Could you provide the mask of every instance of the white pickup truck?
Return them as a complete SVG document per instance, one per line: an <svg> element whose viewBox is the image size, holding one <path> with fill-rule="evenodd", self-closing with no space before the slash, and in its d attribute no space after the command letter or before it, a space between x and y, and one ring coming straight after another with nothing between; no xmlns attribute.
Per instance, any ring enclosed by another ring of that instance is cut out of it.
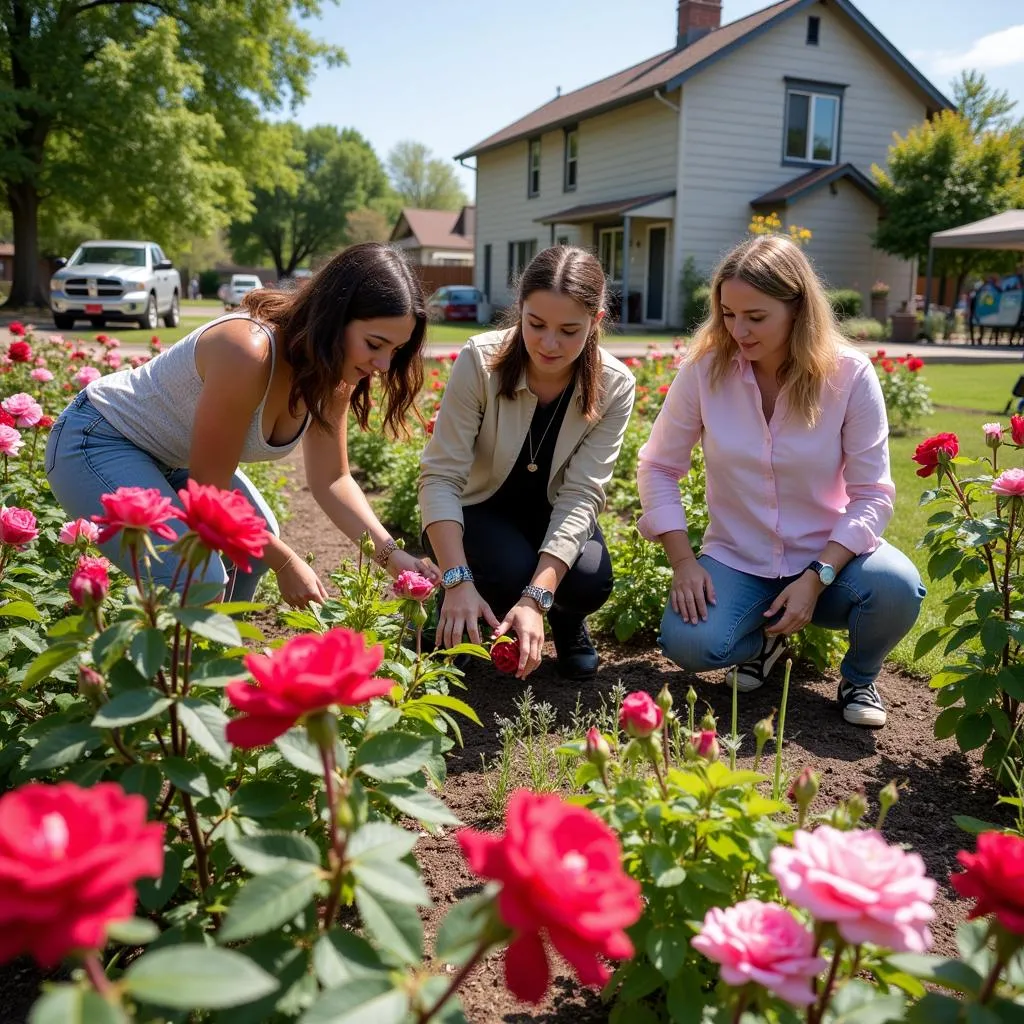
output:
<svg viewBox="0 0 1024 1024"><path fill-rule="evenodd" d="M68 260L53 275L50 282L50 306L55 326L62 330L72 329L77 320L86 319L98 330L109 321L132 321L142 329L156 330L161 318L167 327L176 327L180 319L181 280L179 274L156 243L148 241L99 240L82 243Z"/></svg>

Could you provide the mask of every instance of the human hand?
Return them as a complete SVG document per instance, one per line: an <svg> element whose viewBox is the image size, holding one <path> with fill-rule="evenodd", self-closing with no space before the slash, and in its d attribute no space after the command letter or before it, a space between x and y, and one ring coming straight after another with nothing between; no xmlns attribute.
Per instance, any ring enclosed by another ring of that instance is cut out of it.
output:
<svg viewBox="0 0 1024 1024"><path fill-rule="evenodd" d="M674 568L670 599L671 606L679 614L683 621L694 624L707 619L707 607L716 604L716 596L710 575L695 558L684 558Z"/></svg>
<svg viewBox="0 0 1024 1024"><path fill-rule="evenodd" d="M466 581L455 586L445 592L436 630L436 646L443 649L454 647L461 642L464 631L468 633L470 641L475 644L481 644L478 621L481 617L492 627L498 626L498 620L489 606L480 595L471 581Z"/></svg>
<svg viewBox="0 0 1024 1024"><path fill-rule="evenodd" d="M520 642L520 660L514 677L524 679L538 667L541 661L544 638L544 627L543 616L530 599L525 599L511 608L501 623L496 626L494 636L499 636L514 632Z"/></svg>
<svg viewBox="0 0 1024 1024"><path fill-rule="evenodd" d="M823 587L815 574L806 572L797 579L786 586L763 615L767 618L772 618L785 608L784 612L777 622L765 627L764 632L769 635L790 635L797 632L810 622L819 596Z"/></svg>
<svg viewBox="0 0 1024 1024"><path fill-rule="evenodd" d="M395 549L388 558L387 570L392 577L396 579L404 571L413 571L429 579L435 586L439 586L441 582L441 573L438 567L428 558L419 559L401 549Z"/></svg>
<svg viewBox="0 0 1024 1024"><path fill-rule="evenodd" d="M282 597L291 607L304 608L311 603L324 603L328 598L328 594L314 570L304 561L293 554L282 567L276 570L277 583Z"/></svg>

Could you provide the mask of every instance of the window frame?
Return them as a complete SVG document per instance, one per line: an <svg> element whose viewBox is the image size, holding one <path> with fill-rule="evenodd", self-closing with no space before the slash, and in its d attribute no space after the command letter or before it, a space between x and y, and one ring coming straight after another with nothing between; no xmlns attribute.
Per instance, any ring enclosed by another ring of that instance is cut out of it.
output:
<svg viewBox="0 0 1024 1024"><path fill-rule="evenodd" d="M563 145L563 192L571 192L576 191L578 184L579 146L579 125L571 125L564 128ZM570 146L573 141L575 145L575 154L570 157ZM570 164L572 168L572 179L570 183Z"/></svg>
<svg viewBox="0 0 1024 1024"><path fill-rule="evenodd" d="M528 139L527 150L527 198L537 198L540 194L541 172L541 136ZM536 153L536 160L533 159Z"/></svg>
<svg viewBox="0 0 1024 1024"><path fill-rule="evenodd" d="M622 273L626 256L624 245L625 239L624 226L612 226L599 228L598 237L597 254L607 281L612 284L622 284ZM611 251L610 268L606 268L604 261L603 244L605 236L610 236L614 239L615 234L619 235L621 248L617 249L620 261L619 276L614 276L614 261L617 247L615 242L611 242Z"/></svg>
<svg viewBox="0 0 1024 1024"><path fill-rule="evenodd" d="M785 77L782 143L782 165L787 166L821 167L838 165L841 161L841 147L843 112L846 85L821 82ZM814 128L814 107L816 98L835 100L836 114L833 130L831 155L829 159L817 159L807 153L813 153ZM804 155L800 157L791 155L788 151L788 137L790 129L790 114L791 98L795 95L808 96L807 140Z"/></svg>
<svg viewBox="0 0 1024 1024"><path fill-rule="evenodd" d="M508 241L507 285L511 287L517 278L537 253L537 238ZM522 262L517 261L520 255L524 256Z"/></svg>
<svg viewBox="0 0 1024 1024"><path fill-rule="evenodd" d="M811 15L808 18L806 40L806 45L811 45L816 46L820 45L820 26L821 20L819 16Z"/></svg>

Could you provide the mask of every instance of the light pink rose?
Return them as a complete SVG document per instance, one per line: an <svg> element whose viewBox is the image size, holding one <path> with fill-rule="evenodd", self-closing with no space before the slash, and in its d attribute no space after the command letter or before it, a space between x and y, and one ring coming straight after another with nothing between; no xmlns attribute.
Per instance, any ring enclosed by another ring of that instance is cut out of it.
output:
<svg viewBox="0 0 1024 1024"><path fill-rule="evenodd" d="M423 601L430 597L435 588L433 582L428 578L412 570L405 570L398 575L394 585L394 593L399 597L412 599L418 601Z"/></svg>
<svg viewBox="0 0 1024 1024"><path fill-rule="evenodd" d="M30 378L35 381L42 383L46 383L52 381L54 376L51 371L43 367L37 367L30 372Z"/></svg>
<svg viewBox="0 0 1024 1024"><path fill-rule="evenodd" d="M17 550L23 550L26 545L37 538L39 534L36 518L30 510L13 506L0 506L0 544L6 544Z"/></svg>
<svg viewBox="0 0 1024 1024"><path fill-rule="evenodd" d="M815 1000L812 980L828 966L824 958L814 955L814 936L787 909L778 904L749 899L727 909L713 908L707 912L700 932L690 944L709 959L721 965L721 977L728 984L737 988L754 981L794 1006L807 1006Z"/></svg>
<svg viewBox="0 0 1024 1024"><path fill-rule="evenodd" d="M80 389L84 388L93 381L98 379L101 375L100 371L91 366L84 366L73 376L72 380Z"/></svg>
<svg viewBox="0 0 1024 1024"><path fill-rule="evenodd" d="M1002 496L1017 497L1024 497L1024 469L1014 468L1005 471L998 476L992 485L993 492Z"/></svg>
<svg viewBox="0 0 1024 1024"><path fill-rule="evenodd" d="M17 456L24 444L21 433L15 428L4 424L0 424L0 454L8 456Z"/></svg>
<svg viewBox="0 0 1024 1024"><path fill-rule="evenodd" d="M58 537L60 543L72 546L81 540L90 543L95 543L99 535L99 526L83 518L79 518L63 524Z"/></svg>
<svg viewBox="0 0 1024 1024"><path fill-rule="evenodd" d="M122 360L122 356L118 353L112 350L104 356L103 363L112 369L117 369L121 366Z"/></svg>
<svg viewBox="0 0 1024 1024"><path fill-rule="evenodd" d="M5 411L16 419L15 425L19 427L30 427L36 425L43 415L43 409L35 399L26 393L16 393L3 400L0 404Z"/></svg>
<svg viewBox="0 0 1024 1024"><path fill-rule="evenodd" d="M1003 429L1002 424L997 422L984 423L982 428L985 435L986 441L992 440L998 443L1002 441Z"/></svg>
<svg viewBox="0 0 1024 1024"><path fill-rule="evenodd" d="M793 904L810 912L818 921L835 922L842 937L852 944L867 942L899 952L924 952L932 945L928 923L935 917L931 904L936 892L936 882L926 876L922 857L888 844L876 830L844 832L822 825L813 832L797 831L792 848L778 846L771 853L771 869L784 896Z"/></svg>

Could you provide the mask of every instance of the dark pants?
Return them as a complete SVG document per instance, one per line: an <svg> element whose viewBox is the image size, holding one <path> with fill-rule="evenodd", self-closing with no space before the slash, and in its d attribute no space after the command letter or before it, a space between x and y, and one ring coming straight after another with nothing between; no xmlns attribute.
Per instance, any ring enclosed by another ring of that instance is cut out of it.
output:
<svg viewBox="0 0 1024 1024"><path fill-rule="evenodd" d="M539 559L539 550L549 522L518 521L487 503L463 507L464 531L463 542L468 564L474 575L475 587L500 620L520 598L523 588L531 582ZM599 527L594 532L556 590L554 604L549 619L552 623L579 621L602 606L611 594L613 582L612 565L605 541Z"/></svg>

